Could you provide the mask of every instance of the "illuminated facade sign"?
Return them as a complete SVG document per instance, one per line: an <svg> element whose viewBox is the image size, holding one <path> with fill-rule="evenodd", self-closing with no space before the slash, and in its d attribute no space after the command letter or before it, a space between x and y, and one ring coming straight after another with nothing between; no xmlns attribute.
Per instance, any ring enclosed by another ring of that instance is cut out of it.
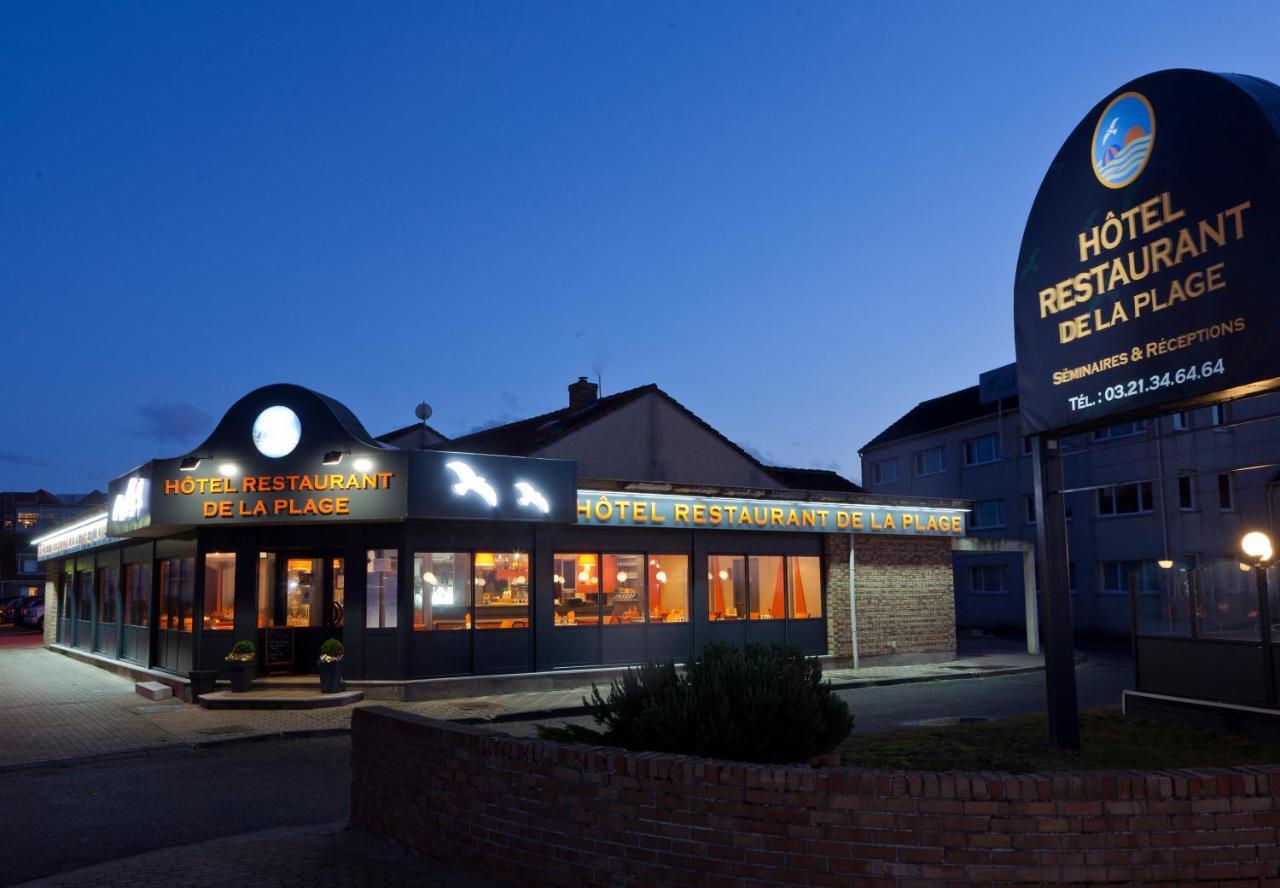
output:
<svg viewBox="0 0 1280 888"><path fill-rule="evenodd" d="M1280 202L1280 88L1254 77L1173 69L1140 77L1104 99L1077 125L1051 164L1028 215L1013 289L1020 414L1024 432L1065 434L1107 422L1119 422L1280 387L1280 351L1274 348L1274 302L1280 287Z"/></svg>
<svg viewBox="0 0 1280 888"><path fill-rule="evenodd" d="M957 509L708 497L579 490L577 505L577 524L595 526L738 530L743 531L849 533L949 536L963 536L965 531L965 511Z"/></svg>
<svg viewBox="0 0 1280 888"><path fill-rule="evenodd" d="M71 525L40 537L33 541L36 547L37 559L41 561L89 549L109 543L119 541L107 535L107 514L101 513L82 520Z"/></svg>

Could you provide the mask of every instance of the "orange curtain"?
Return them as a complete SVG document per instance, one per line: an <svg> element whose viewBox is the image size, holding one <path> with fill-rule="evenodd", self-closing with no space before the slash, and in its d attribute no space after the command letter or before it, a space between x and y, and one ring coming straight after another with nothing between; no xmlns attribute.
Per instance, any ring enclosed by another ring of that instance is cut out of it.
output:
<svg viewBox="0 0 1280 888"><path fill-rule="evenodd" d="M771 608L771 613L774 618L781 619L785 617L785 566L777 572L774 597Z"/></svg>
<svg viewBox="0 0 1280 888"><path fill-rule="evenodd" d="M719 616L724 614L725 609L723 592L719 575L719 564L717 559L713 568L713 594L714 612Z"/></svg>
<svg viewBox="0 0 1280 888"><path fill-rule="evenodd" d="M804 591L799 559L794 559L793 564L794 574L793 578L794 600L794 617L798 619L803 619L809 617Z"/></svg>

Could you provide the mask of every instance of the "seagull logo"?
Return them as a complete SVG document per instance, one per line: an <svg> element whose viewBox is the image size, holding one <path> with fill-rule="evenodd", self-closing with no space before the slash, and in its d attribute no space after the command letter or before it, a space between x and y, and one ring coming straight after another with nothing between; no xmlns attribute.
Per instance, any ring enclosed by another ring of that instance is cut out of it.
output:
<svg viewBox="0 0 1280 888"><path fill-rule="evenodd" d="M1118 134L1118 129L1117 127L1119 119L1118 117L1112 119L1107 129L1104 133L1102 144L1105 144L1111 136Z"/></svg>
<svg viewBox="0 0 1280 888"><path fill-rule="evenodd" d="M545 496L528 482L521 481L514 484L515 488L521 493L516 503L521 506L535 506L544 514L549 513L549 504Z"/></svg>
<svg viewBox="0 0 1280 888"><path fill-rule="evenodd" d="M451 461L445 464L456 475L458 482L451 487L457 496L463 496L470 492L476 493L491 507L497 507L497 496L495 491L485 478L476 474L468 464L458 461Z"/></svg>

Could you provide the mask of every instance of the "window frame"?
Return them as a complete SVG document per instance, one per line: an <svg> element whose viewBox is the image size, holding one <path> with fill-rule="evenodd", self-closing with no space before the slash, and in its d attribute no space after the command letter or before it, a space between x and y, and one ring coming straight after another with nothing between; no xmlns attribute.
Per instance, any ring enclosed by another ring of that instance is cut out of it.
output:
<svg viewBox="0 0 1280 888"><path fill-rule="evenodd" d="M925 477L946 473L946 448L944 444L920 449L913 453L913 469L916 477ZM922 459L926 454L935 453L939 454L939 468L929 471L921 471Z"/></svg>
<svg viewBox="0 0 1280 888"><path fill-rule="evenodd" d="M974 507L971 513L972 519L968 529L975 530L986 530L1003 528L1007 526L1007 518L1004 498L999 497L974 501ZM998 523L986 524L978 524L979 506L992 503L998 504L999 519Z"/></svg>
<svg viewBox="0 0 1280 888"><path fill-rule="evenodd" d="M1196 487L1194 480L1195 476L1190 474L1180 474L1177 481L1178 485L1179 511L1184 512L1194 512L1199 511ZM1184 494L1184 484L1185 486L1185 497Z"/></svg>
<svg viewBox="0 0 1280 888"><path fill-rule="evenodd" d="M900 480L900 476L898 472L898 457L895 456L873 461L871 465L872 469L873 483L878 484L887 484L894 483ZM886 473L883 471L886 466L892 466L892 477L886 477Z"/></svg>
<svg viewBox="0 0 1280 888"><path fill-rule="evenodd" d="M822 555L766 552L710 551L705 553L707 574L712 574L711 558L741 559L746 576L744 613L740 616L726 618L718 617L712 618L714 602L711 585L713 579L708 579L707 610L708 623L728 623L733 625L748 623L781 623L785 625L793 622L805 624L826 618L826 588ZM774 617L752 617L750 589L751 558L781 558L784 581L783 597L784 601L784 615L781 619ZM794 617L794 572L791 559L814 558L818 564L819 592L818 599L820 611L817 615Z"/></svg>
<svg viewBox="0 0 1280 888"><path fill-rule="evenodd" d="M969 594L988 596L995 595L1010 595L1009 576L1008 564L980 564L978 565L969 565ZM1002 588L998 589L986 588L985 580L980 589L975 580L978 575L984 576L984 581L988 571L995 572L1000 576Z"/></svg>
<svg viewBox="0 0 1280 888"><path fill-rule="evenodd" d="M1233 473L1218 473L1218 492L1219 512L1236 512L1236 504L1235 485ZM1225 504L1223 494L1226 493Z"/></svg>
<svg viewBox="0 0 1280 888"><path fill-rule="evenodd" d="M1003 456L1001 442L1001 436L999 432L991 432L986 434L966 439L962 443L963 466L967 468L988 465L1002 461ZM987 459L977 459L977 445L984 442L991 442L991 457Z"/></svg>
<svg viewBox="0 0 1280 888"><path fill-rule="evenodd" d="M1151 481L1141 481L1128 483L1109 485L1097 488L1095 492L1095 512L1097 518L1115 518L1143 516L1152 514L1154 505L1154 488ZM1118 511L1119 495L1119 489L1133 487L1137 489L1138 509L1134 511ZM1110 496L1112 506L1111 511L1103 511L1103 500L1104 494Z"/></svg>

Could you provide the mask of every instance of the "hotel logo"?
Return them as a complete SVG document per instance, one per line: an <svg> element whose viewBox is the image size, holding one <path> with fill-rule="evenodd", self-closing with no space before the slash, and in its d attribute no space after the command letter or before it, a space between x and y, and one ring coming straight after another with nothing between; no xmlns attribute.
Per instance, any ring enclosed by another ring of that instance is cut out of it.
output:
<svg viewBox="0 0 1280 888"><path fill-rule="evenodd" d="M1112 189L1122 188L1136 180L1146 166L1153 148L1155 135L1155 116L1151 105L1144 96L1136 92L1125 92L1111 101L1099 117L1091 144L1091 159L1094 172L1101 184Z"/></svg>

